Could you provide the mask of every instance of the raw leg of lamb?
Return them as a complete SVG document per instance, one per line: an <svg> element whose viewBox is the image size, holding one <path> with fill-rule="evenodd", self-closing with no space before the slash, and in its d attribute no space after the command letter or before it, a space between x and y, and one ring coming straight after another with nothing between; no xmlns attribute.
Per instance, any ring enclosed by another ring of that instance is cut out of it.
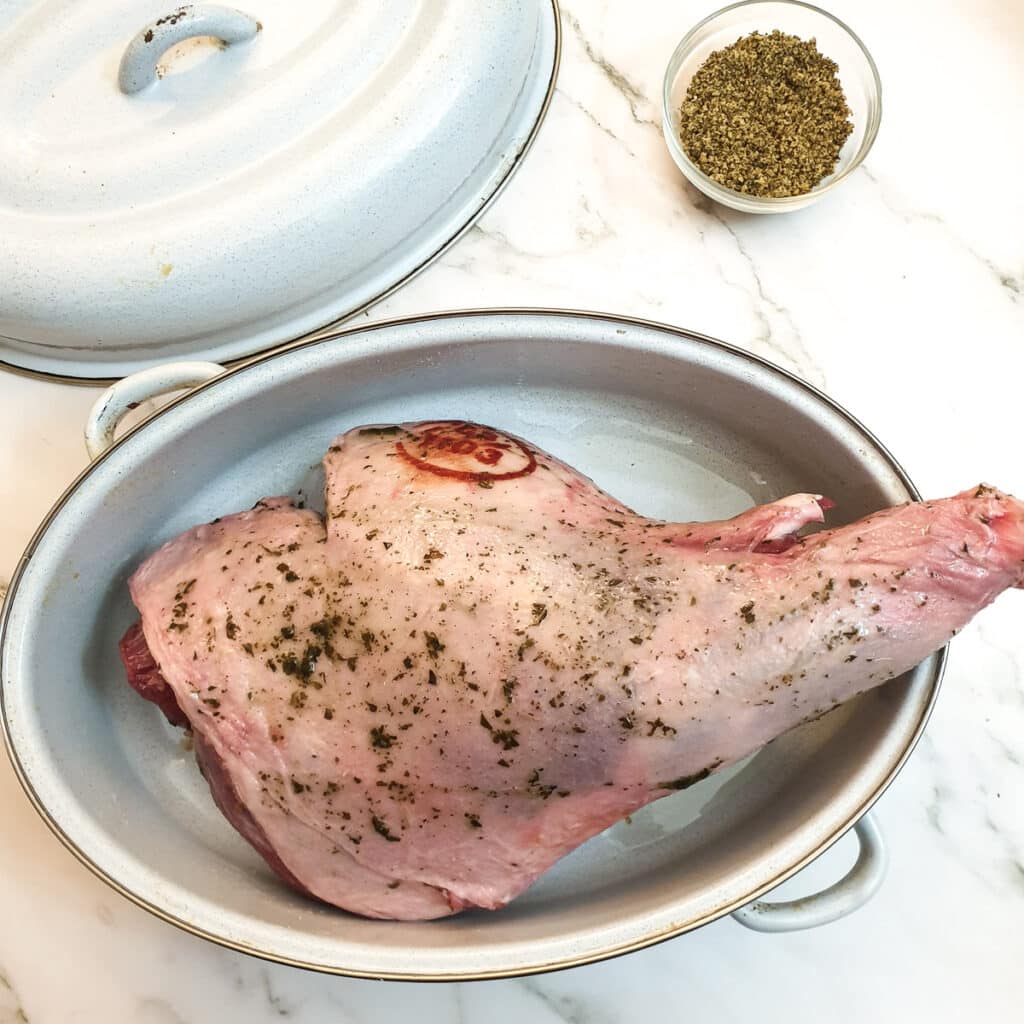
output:
<svg viewBox="0 0 1024 1024"><path fill-rule="evenodd" d="M326 456L326 519L279 497L182 534L148 558L129 582L141 619L121 643L132 685L194 733L199 761L219 808L286 882L320 899L365 916L401 919L433 919L470 907L499 908L516 896L559 858L624 816L741 759L786 730L906 671L953 636L982 606L1024 578L1024 504L985 486L948 499L887 509L848 527L797 537L802 526L823 521L823 498L795 495L721 523L667 523L637 516L572 469L515 437L472 423L440 422L356 428L335 441Z"/></svg>

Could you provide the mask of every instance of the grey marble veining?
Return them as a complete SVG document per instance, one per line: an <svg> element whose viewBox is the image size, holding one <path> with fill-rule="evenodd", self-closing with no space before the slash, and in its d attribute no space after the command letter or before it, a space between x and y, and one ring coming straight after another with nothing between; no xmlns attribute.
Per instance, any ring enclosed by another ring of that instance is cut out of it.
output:
<svg viewBox="0 0 1024 1024"><path fill-rule="evenodd" d="M635 123L649 125L660 131L660 122L653 117L645 115L652 105L639 86L630 81L626 74L598 52L587 36L578 18L562 4L563 25L568 27L579 42L587 59L603 73L613 88L621 94L628 107L630 115Z"/></svg>
<svg viewBox="0 0 1024 1024"><path fill-rule="evenodd" d="M11 982L6 973L0 968L0 1024L28 1024L29 1019Z"/></svg>

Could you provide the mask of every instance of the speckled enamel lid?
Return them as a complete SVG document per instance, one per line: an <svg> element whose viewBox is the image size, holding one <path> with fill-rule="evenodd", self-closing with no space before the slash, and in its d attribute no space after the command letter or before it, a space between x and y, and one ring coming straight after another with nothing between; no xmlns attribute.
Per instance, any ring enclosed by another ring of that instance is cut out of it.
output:
<svg viewBox="0 0 1024 1024"><path fill-rule="evenodd" d="M105 379L185 354L228 362L303 336L370 304L411 277L472 223L516 166L537 128L553 88L558 53L557 14L550 0L244 0L241 11L210 4L175 8L160 0L15 0L0 6L0 310L0 360L16 368L68 377Z"/></svg>

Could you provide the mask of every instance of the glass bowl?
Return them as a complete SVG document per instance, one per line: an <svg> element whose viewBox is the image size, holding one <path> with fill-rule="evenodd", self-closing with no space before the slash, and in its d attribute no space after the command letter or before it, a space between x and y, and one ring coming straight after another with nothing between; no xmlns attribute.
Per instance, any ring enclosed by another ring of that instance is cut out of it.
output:
<svg viewBox="0 0 1024 1024"><path fill-rule="evenodd" d="M797 0L747 0L724 8L701 21L681 40L670 60L665 74L663 94L663 130L670 153L685 177L707 197L734 209L750 213L779 213L798 209L813 203L838 186L865 158L877 136L881 115L881 82L874 62L861 40L843 23L823 10ZM782 198L760 197L741 193L720 184L701 171L686 155L680 139L680 109L692 77L712 52L723 48L756 30L764 34L776 29L805 40L816 39L819 51L838 65L838 75L852 114L853 131L842 148L835 170L809 192Z"/></svg>

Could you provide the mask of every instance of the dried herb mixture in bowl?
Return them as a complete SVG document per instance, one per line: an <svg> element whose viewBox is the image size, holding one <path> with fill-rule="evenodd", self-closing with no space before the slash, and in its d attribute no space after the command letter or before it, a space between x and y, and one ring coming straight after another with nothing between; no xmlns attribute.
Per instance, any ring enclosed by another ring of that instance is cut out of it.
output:
<svg viewBox="0 0 1024 1024"><path fill-rule="evenodd" d="M728 188L753 196L786 197L808 192L835 169L843 146L853 130L850 109L838 78L836 63L818 51L815 39L807 40L777 30L767 33L755 31L712 53L699 68L689 85L680 113L680 138L687 155L706 175Z"/></svg>
<svg viewBox="0 0 1024 1024"><path fill-rule="evenodd" d="M838 18L802 0L740 0L704 18L682 37L668 61L663 81L662 128L669 155L689 184L715 202L744 213L775 214L803 209L837 189L865 160L878 134L882 108L882 90L878 69L862 40Z"/></svg>

